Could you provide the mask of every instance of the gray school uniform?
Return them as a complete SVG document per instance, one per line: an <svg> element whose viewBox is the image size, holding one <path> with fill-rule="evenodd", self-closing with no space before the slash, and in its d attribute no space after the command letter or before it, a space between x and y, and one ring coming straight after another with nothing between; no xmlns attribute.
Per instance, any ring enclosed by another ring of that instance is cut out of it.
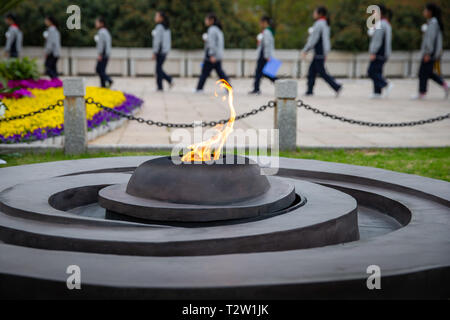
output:
<svg viewBox="0 0 450 320"><path fill-rule="evenodd" d="M97 49L98 55L104 56L108 58L110 56L112 47L112 41L111 36L109 32L106 28L102 28L98 31L97 36L98 36L97 43Z"/></svg>
<svg viewBox="0 0 450 320"><path fill-rule="evenodd" d="M392 52L392 45L391 47L392 39L392 29L390 23L384 19L383 19L376 28L374 33L371 39L369 47L369 53L372 54L377 55L377 58L383 59L387 60Z"/></svg>
<svg viewBox="0 0 450 320"><path fill-rule="evenodd" d="M166 29L162 24L157 24L155 28L152 32L153 39L152 43L153 53L156 54L168 54L171 49L171 33L170 29Z"/></svg>
<svg viewBox="0 0 450 320"><path fill-rule="evenodd" d="M257 56L260 57L262 53L264 58L264 59L268 59L274 56L275 47L274 38L272 32L268 29L267 28L263 31L262 35L263 35L262 39L259 44L257 50Z"/></svg>
<svg viewBox="0 0 450 320"><path fill-rule="evenodd" d="M222 60L224 52L224 37L223 33L221 29L215 25L213 25L208 28L207 35L207 39L205 42L205 51L208 57L214 56L217 60Z"/></svg>
<svg viewBox="0 0 450 320"><path fill-rule="evenodd" d="M438 20L434 17L427 22L427 29L423 36L421 47L422 58L425 54L429 54L433 60L437 60L441 56L443 48L443 43L442 32L439 25Z"/></svg>
<svg viewBox="0 0 450 320"><path fill-rule="evenodd" d="M16 52L18 56L19 55L20 55L22 48L23 35L20 29L15 26L11 25L8 29L5 35L6 36L6 40L5 51L10 52L8 53Z"/></svg>
<svg viewBox="0 0 450 320"><path fill-rule="evenodd" d="M309 36L307 42L302 51L307 52L314 49L315 57L319 58L323 58L327 56L331 49L330 36L330 29L326 20L322 19L318 19L312 26L312 31Z"/></svg>
<svg viewBox="0 0 450 320"><path fill-rule="evenodd" d="M47 36L45 44L45 48L46 54L50 55L50 54L54 56L55 57L59 57L61 52L61 45L60 34L56 27L54 26L50 26L47 31Z"/></svg>

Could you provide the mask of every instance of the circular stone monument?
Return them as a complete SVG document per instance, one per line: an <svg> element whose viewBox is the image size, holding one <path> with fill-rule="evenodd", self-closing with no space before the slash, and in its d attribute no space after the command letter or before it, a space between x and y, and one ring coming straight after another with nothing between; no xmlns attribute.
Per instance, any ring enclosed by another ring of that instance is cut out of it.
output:
<svg viewBox="0 0 450 320"><path fill-rule="evenodd" d="M430 297L449 298L450 258L450 186L447 182L372 168L298 159L281 159L277 177L267 177L256 174L259 168L249 161L244 167L220 167L202 178L202 169L193 165L184 177L162 157L122 157L115 158L75 160L14 167L0 169L0 297L39 298L154 298L164 299L209 298L235 299L324 298L393 298ZM76 293L66 289L66 268L74 263L83 270L83 290ZM382 271L382 290L368 290L366 284L368 266L378 265ZM125 212L109 207L122 201L115 192L128 197L124 203ZM132 214L139 205L143 208L142 214ZM194 190L201 190L209 196L199 196ZM210 181L207 176L218 175ZM240 191L230 189L234 184Z"/></svg>

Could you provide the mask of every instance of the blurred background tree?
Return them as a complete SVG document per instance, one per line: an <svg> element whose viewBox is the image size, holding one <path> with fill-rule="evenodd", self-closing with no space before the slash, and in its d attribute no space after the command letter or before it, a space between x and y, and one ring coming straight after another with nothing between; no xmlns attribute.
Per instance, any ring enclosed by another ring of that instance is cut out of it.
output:
<svg viewBox="0 0 450 320"><path fill-rule="evenodd" d="M43 22L45 15L53 15L60 23L63 46L95 46L94 38L95 32L94 21L97 16L105 16L113 37L113 45L127 47L151 47L151 31L154 26L153 17L156 10L166 10L171 18L173 38L173 47L181 49L193 49L202 48L203 44L201 36L205 31L203 20L207 12L214 11L223 23L227 48L254 48L256 44L256 36L259 31L258 21L262 15L267 14L273 17L276 24L276 46L280 49L300 49L304 44L308 35L307 29L313 24L312 12L318 4L328 6L331 17L331 27L332 45L335 50L356 51L367 51L369 39L367 35L366 19L369 17L366 11L367 6L378 2L370 0L324 0L320 2L313 0L199 0L192 1L180 0L50 0L32 0L14 1L0 0L17 4L12 10L19 17L24 35L24 44L30 46L42 46L44 42L43 34L45 27ZM394 13L392 24L394 32L393 46L395 50L415 50L419 48L422 34L420 28L425 21L421 13L427 0L385 0L383 3L392 9ZM66 8L73 3L81 7L82 30L68 30L65 26L67 17ZM450 48L450 0L436 0L443 10L443 20L446 27L444 41L445 48ZM4 44L5 38L6 24L1 24L0 29L0 44Z"/></svg>

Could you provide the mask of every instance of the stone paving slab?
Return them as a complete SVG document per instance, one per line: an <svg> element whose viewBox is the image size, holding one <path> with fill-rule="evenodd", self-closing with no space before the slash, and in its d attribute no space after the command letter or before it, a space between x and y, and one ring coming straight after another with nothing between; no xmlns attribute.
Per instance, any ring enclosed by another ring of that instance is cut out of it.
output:
<svg viewBox="0 0 450 320"><path fill-rule="evenodd" d="M368 100L372 87L371 81L364 79L353 80L349 79L339 79L345 85L341 97L335 99L333 91L319 78L315 92L316 96L303 98L306 103L328 112L361 120L387 122L395 122L410 121L430 118L450 112L450 100L444 100L441 88L430 82L430 91L426 101L410 101L410 97L417 89L418 84L417 79L392 79L395 86L389 99L377 100ZM353 125L325 118L301 108L298 113L297 144L301 147L433 147L450 146L450 120L409 128L375 128ZM145 103L137 115L147 119L168 122L179 122L208 121L228 118L228 107L224 102L214 96L214 78L209 79L203 94L192 93L198 79L192 78L176 78L174 89L161 93L155 92L155 78L115 78L114 88L134 94L144 99ZM113 145L165 145L174 143L170 137L173 129L160 128L129 121L126 125L117 130L90 142L90 146ZM262 88L263 94L259 96L248 96L247 92L251 89L253 79L232 79L235 92L235 106L237 114L249 111L266 103L274 98L274 86L268 81L263 81ZM235 128L248 129L262 129L273 128L273 110L268 110L263 113L236 122ZM299 79L299 93L305 92L306 79ZM86 79L87 85L98 85L98 78L90 77Z"/></svg>

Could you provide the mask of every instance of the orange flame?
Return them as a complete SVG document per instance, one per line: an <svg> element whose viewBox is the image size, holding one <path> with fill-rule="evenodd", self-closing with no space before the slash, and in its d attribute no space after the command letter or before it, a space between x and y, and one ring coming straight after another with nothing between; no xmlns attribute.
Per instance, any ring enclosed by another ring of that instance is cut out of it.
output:
<svg viewBox="0 0 450 320"><path fill-rule="evenodd" d="M224 124L218 124L213 128L219 132L208 140L188 146L189 152L181 158L181 162L199 162L215 160L219 159L224 145L229 135L233 132L233 128L236 115L233 103L234 96L233 95L233 90L230 84L223 79L216 82L222 88L226 89L228 92L228 103L230 111L230 117L224 129ZM217 91L216 91L214 96L218 97ZM215 152L212 152L213 148Z"/></svg>

